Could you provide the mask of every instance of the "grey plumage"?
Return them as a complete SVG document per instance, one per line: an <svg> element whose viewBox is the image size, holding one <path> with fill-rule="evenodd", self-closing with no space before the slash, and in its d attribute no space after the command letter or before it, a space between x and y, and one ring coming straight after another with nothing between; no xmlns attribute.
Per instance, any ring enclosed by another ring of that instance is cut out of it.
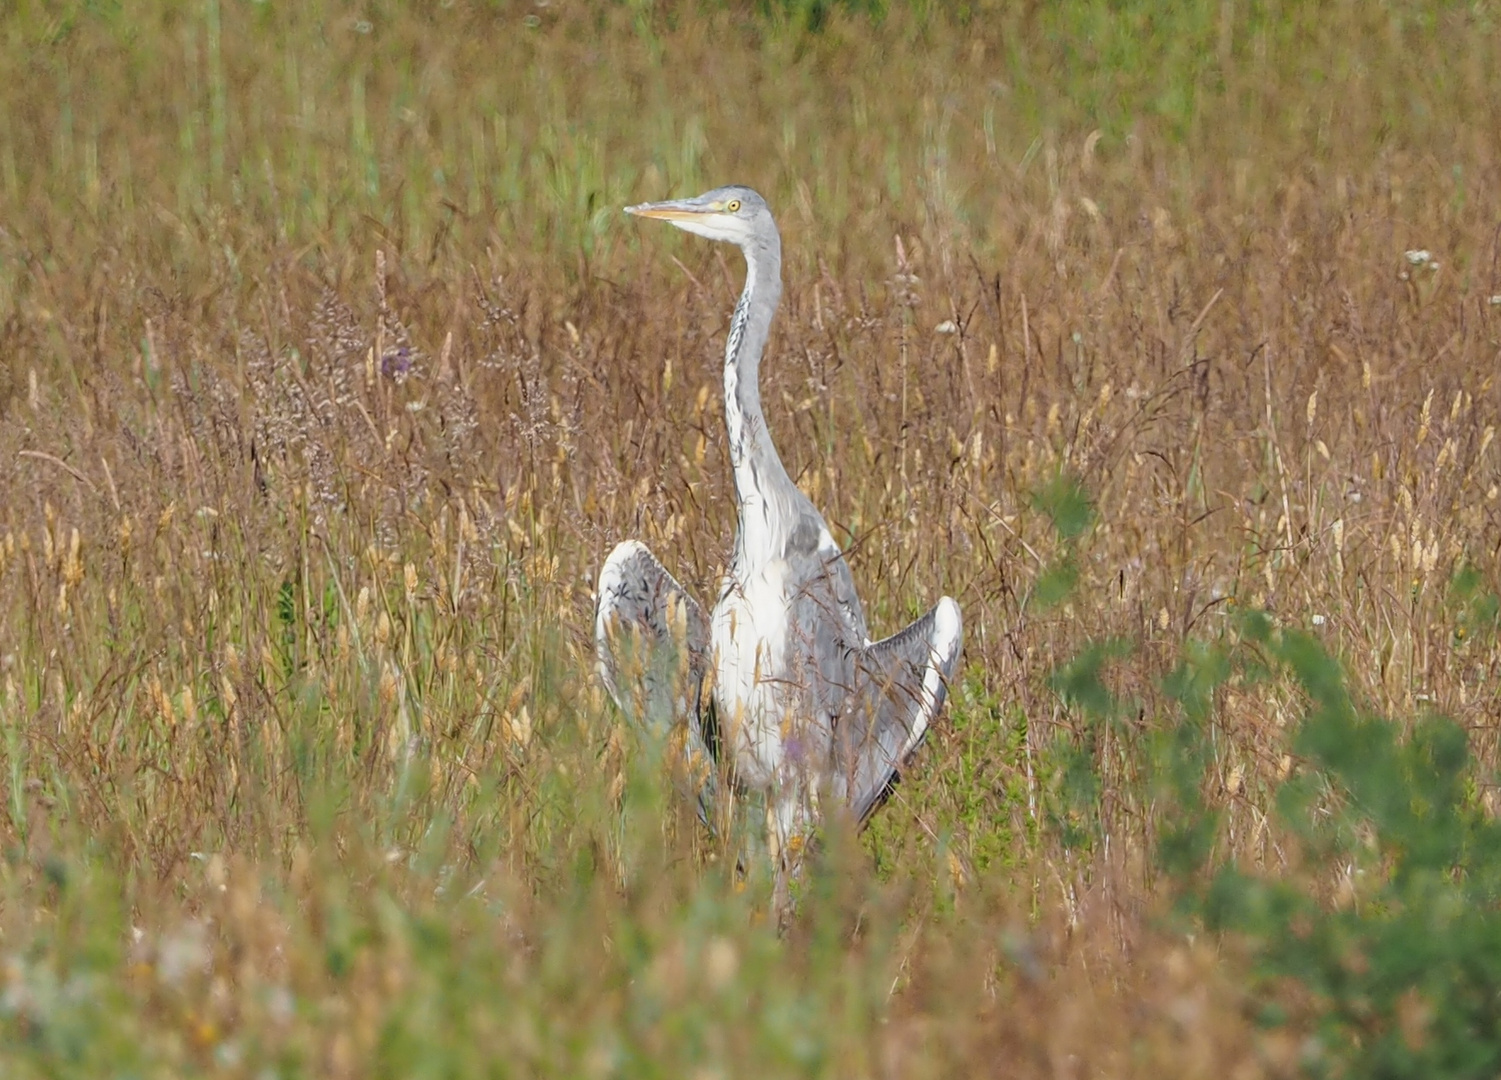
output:
<svg viewBox="0 0 1501 1080"><path fill-rule="evenodd" d="M759 366L781 291L779 232L763 199L749 188L728 186L691 199L629 207L628 212L669 221L687 231L740 245L747 262L746 284L731 321L724 366L726 422L739 516L732 562L711 616L706 616L644 547L631 541L614 549L601 572L596 628L601 674L624 712L650 729L684 728L688 758L707 757L711 742L728 758L737 784L767 792L771 840L784 871L827 799L863 824L918 746L942 704L959 655L962 626L958 605L946 596L927 615L896 635L872 645L848 565L817 509L788 476L767 431L759 394ZM711 683L717 739L707 737L704 683ZM701 801L713 795L707 783L697 792Z"/></svg>
<svg viewBox="0 0 1501 1080"><path fill-rule="evenodd" d="M599 579L595 629L598 670L604 685L628 719L657 741L666 744L678 728L682 733L681 762L689 796L698 803L700 817L707 825L711 820L716 775L705 735L707 677L709 673L709 621L701 605L681 587L644 545L634 540L618 544L607 559Z"/></svg>
<svg viewBox="0 0 1501 1080"><path fill-rule="evenodd" d="M862 650L855 664L855 679L836 728L838 769L834 777L835 793L862 825L879 806L892 781L924 739L926 729L942 703L958 645L938 667L941 677L936 686L928 686L940 610L937 606L907 628Z"/></svg>

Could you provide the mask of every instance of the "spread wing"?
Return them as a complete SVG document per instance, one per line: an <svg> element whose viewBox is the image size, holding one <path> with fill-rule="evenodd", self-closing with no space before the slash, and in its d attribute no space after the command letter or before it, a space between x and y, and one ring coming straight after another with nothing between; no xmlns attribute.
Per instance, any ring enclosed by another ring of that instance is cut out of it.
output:
<svg viewBox="0 0 1501 1080"><path fill-rule="evenodd" d="M836 727L834 788L862 826L884 798L894 780L916 750L945 700L948 681L956 670L962 639L962 620L957 602L945 596L932 610L899 633L863 648L856 659L854 681Z"/></svg>
<svg viewBox="0 0 1501 1080"><path fill-rule="evenodd" d="M712 802L715 772L705 736L706 685L710 664L710 623L701 605L681 587L642 543L626 540L609 554L599 575L595 630L598 671L607 689L626 717L655 738L666 740L682 730L687 774L696 791L700 815L707 823Z"/></svg>

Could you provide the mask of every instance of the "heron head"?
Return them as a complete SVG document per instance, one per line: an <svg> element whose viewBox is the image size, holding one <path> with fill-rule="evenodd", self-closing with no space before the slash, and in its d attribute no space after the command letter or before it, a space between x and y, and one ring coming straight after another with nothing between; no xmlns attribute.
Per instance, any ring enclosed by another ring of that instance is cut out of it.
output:
<svg viewBox="0 0 1501 1080"><path fill-rule="evenodd" d="M753 244L766 242L776 235L776 228L766 201L754 190L740 185L718 188L693 198L641 204L625 208L627 213L667 221L681 229L712 239L734 243L744 248Z"/></svg>

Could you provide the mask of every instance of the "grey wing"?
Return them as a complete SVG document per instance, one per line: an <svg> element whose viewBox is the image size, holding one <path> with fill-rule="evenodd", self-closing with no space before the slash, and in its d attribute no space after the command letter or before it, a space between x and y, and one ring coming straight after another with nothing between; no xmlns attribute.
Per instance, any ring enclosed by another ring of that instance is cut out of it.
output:
<svg viewBox="0 0 1501 1080"><path fill-rule="evenodd" d="M848 564L835 545L819 543L820 534L828 535L821 519L810 508L784 550L791 594L793 636L787 645L798 654L790 660L786 674L807 689L804 707L817 723L812 733L817 742L804 748L822 767L831 750L835 723L853 686L855 660L867 644L866 624Z"/></svg>
<svg viewBox="0 0 1501 1080"><path fill-rule="evenodd" d="M604 685L628 719L658 739L666 739L679 724L686 728L685 751L690 778L695 778L701 814L707 820L707 800L711 801L714 771L705 736L706 682L710 657L710 624L702 606L682 588L642 543L626 540L609 554L599 574L595 629L598 670Z"/></svg>
<svg viewBox="0 0 1501 1080"><path fill-rule="evenodd" d="M866 626L847 563L837 552L831 557L821 553L809 559L790 560L792 575L802 579L793 602L794 620L803 652L811 664L820 708L831 716L837 714L850 685L852 658L867 644Z"/></svg>
<svg viewBox="0 0 1501 1080"><path fill-rule="evenodd" d="M864 648L856 658L853 687L838 721L835 749L834 788L861 825L880 804L888 788L916 750L945 700L947 683L956 669L962 641L962 620L957 602L945 596L931 611L899 633Z"/></svg>

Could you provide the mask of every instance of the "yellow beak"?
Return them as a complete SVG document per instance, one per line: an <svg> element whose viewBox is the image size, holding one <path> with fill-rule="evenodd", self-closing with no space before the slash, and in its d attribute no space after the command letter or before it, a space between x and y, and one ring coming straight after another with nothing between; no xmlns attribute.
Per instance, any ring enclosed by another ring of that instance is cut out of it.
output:
<svg viewBox="0 0 1501 1080"><path fill-rule="evenodd" d="M625 213L652 219L672 221L695 220L721 211L720 206L706 207L702 206L686 207L678 203L649 203L625 207Z"/></svg>

